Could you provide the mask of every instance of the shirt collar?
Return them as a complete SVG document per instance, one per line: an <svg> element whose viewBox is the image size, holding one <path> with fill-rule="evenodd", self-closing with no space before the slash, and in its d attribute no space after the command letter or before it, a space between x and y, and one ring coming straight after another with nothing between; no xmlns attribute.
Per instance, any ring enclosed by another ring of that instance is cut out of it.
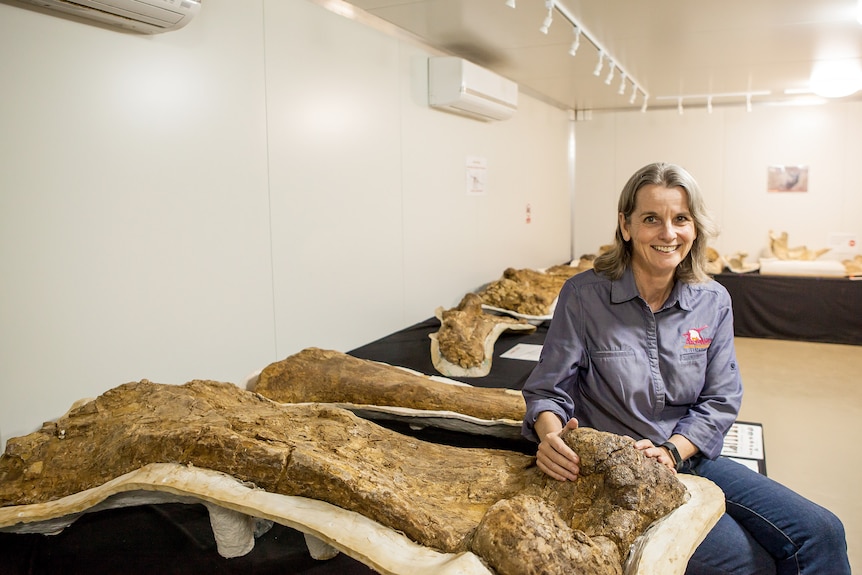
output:
<svg viewBox="0 0 862 575"><path fill-rule="evenodd" d="M634 278L633 272L630 266L625 269L620 279L612 282L611 291L611 303L622 303L640 296ZM691 303L691 292L692 288L689 284L677 280L666 302L661 308L664 309L671 307L676 304L681 308L688 311L692 310Z"/></svg>
<svg viewBox="0 0 862 575"><path fill-rule="evenodd" d="M629 266L624 270L623 274L618 280L612 281L611 290L611 302L616 304L626 302L639 296L638 290L636 285L631 267Z"/></svg>

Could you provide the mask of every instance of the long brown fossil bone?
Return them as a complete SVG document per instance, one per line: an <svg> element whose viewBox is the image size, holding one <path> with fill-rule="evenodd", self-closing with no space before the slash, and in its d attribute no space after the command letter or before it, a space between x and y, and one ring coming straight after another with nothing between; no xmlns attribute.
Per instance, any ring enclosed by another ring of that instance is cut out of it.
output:
<svg viewBox="0 0 862 575"><path fill-rule="evenodd" d="M598 573L620 573L629 548L649 525L681 505L687 490L670 471L639 455L628 439L585 429L574 431L565 438L582 455L583 473L578 482L560 483L547 478L533 466L534 458L515 452L451 447L427 443L392 432L338 408L304 405L282 405L230 384L196 381L178 387L142 381L119 386L27 436L10 439L0 462L0 528L33 505L46 505L102 485L150 464L165 463L218 471L267 492L316 499L360 514L425 546L445 552L473 552L498 573L529 573L527 564L511 564L512 554L502 554L494 544L512 535L495 535L503 525L493 517L509 507L565 524L568 530L550 537L538 530L517 532L534 552L523 556L532 562L541 558L547 573L563 572L552 569L555 559L584 556L584 566L594 565Z"/></svg>

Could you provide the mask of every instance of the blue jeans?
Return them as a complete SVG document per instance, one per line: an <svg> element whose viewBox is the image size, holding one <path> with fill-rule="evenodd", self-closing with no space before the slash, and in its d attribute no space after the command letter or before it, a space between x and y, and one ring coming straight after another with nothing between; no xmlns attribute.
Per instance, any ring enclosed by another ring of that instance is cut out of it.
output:
<svg viewBox="0 0 862 575"><path fill-rule="evenodd" d="M686 571L686 575L834 575L851 574L844 529L841 522L834 514L778 483L728 458L720 457L714 461L697 456L685 462L682 472L704 477L713 481L726 495L726 512L696 550L690 560Z"/></svg>

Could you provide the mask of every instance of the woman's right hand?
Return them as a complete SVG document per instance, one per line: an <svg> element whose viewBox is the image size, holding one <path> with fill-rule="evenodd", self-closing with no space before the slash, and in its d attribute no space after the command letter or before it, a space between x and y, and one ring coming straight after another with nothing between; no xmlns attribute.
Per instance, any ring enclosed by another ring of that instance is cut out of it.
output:
<svg viewBox="0 0 862 575"><path fill-rule="evenodd" d="M573 418L568 421L565 427L561 427L559 418L551 412L542 412L533 426L540 440L537 452L537 465L545 473L556 480L565 481L573 481L578 478L580 461L578 455L559 437L565 430L578 428L578 421Z"/></svg>

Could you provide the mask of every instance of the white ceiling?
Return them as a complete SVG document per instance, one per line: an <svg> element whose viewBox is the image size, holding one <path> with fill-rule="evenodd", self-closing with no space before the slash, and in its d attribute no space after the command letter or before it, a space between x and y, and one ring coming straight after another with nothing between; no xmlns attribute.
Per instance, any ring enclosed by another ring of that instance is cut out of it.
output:
<svg viewBox="0 0 862 575"><path fill-rule="evenodd" d="M431 46L477 63L519 83L522 90L540 96L561 107L578 110L641 109L644 91L649 94L648 108L677 107L682 96L683 106L705 107L710 95L713 105L745 105L749 93L753 105L801 98L784 94L786 89L807 90L815 63L838 59L862 68L862 25L856 20L857 0L557 0L548 34L539 31L547 12L545 0L516 0L516 8L507 7L505 0L348 0L351 4L419 38ZM641 86L635 102L631 104L632 86L627 80L623 96L619 92L622 76L617 68L610 84L606 84L608 68L607 59L599 78L593 74L599 59L597 48L583 36L576 57L569 54L575 30L564 14L576 21ZM861 91L845 99L862 99Z"/></svg>

